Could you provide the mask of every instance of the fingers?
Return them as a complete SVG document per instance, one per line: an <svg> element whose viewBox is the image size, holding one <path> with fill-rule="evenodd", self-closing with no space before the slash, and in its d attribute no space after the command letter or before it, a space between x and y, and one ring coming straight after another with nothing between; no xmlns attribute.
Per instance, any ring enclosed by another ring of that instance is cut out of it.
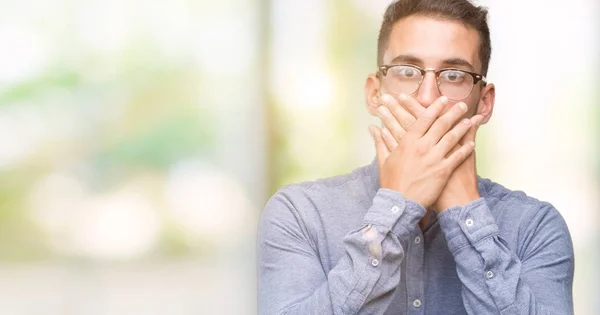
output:
<svg viewBox="0 0 600 315"><path fill-rule="evenodd" d="M446 159L445 159L443 163L443 167L446 167L452 172L472 154L475 144L475 143L471 141L468 143L463 145Z"/></svg>
<svg viewBox="0 0 600 315"><path fill-rule="evenodd" d="M391 135L399 142L406 133L405 129L401 126L397 119L390 111L386 106L380 106L377 111L378 115L381 119L385 127L391 131Z"/></svg>
<svg viewBox="0 0 600 315"><path fill-rule="evenodd" d="M404 105L402 107L406 108L412 116L417 118L421 116L426 109L426 108L421 105L416 99L409 95L403 94L402 93L399 97L399 101L401 105Z"/></svg>
<svg viewBox="0 0 600 315"><path fill-rule="evenodd" d="M464 102L460 102L456 104L449 110L435 121L427 133L425 137L429 143L436 144L452 127L460 118L466 114L468 107ZM459 138L457 141L461 139Z"/></svg>
<svg viewBox="0 0 600 315"><path fill-rule="evenodd" d="M384 128L381 129L381 133L385 144L387 148L390 152L394 150L398 145L398 143L392 134L388 129L384 127Z"/></svg>
<svg viewBox="0 0 600 315"><path fill-rule="evenodd" d="M451 150L455 149L455 146L461 142L461 140L467 138L467 134L474 124L474 118L469 119L465 118L460 123L456 124L453 129L446 133L440 140L433 148L437 155L443 157L447 155ZM467 144L473 141L473 139L467 139L463 144Z"/></svg>
<svg viewBox="0 0 600 315"><path fill-rule="evenodd" d="M432 125L437 120L444 108L448 101L448 99L446 96L442 96L435 101L428 107L406 133L418 138L423 137L428 131ZM439 138L435 141L439 140Z"/></svg>
<svg viewBox="0 0 600 315"><path fill-rule="evenodd" d="M382 104L390 111L393 116L401 126L403 130L407 130L416 120L415 116L408 111L411 109L404 108L404 106L399 103L394 97L388 94L384 94L381 98ZM417 102L418 106L423 110L425 109Z"/></svg>
<svg viewBox="0 0 600 315"><path fill-rule="evenodd" d="M369 132L370 132L375 143L376 150L377 156L378 164L380 168L381 169L384 163L390 154L385 144L380 131L377 127L373 126L369 126Z"/></svg>

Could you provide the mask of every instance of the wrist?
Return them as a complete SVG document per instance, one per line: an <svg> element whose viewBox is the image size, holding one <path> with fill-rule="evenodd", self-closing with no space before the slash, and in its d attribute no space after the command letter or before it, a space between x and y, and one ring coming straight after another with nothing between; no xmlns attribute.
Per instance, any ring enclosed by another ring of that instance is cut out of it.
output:
<svg viewBox="0 0 600 315"><path fill-rule="evenodd" d="M472 202L480 198L480 195L478 191L467 193L454 195L448 198L441 198L437 200L433 207L435 211L439 213L445 211L445 210L456 206L463 207Z"/></svg>

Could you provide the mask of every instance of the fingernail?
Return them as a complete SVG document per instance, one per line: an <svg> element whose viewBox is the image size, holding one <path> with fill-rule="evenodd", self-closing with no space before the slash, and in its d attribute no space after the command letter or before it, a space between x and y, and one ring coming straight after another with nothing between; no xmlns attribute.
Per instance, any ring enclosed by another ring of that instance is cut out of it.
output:
<svg viewBox="0 0 600 315"><path fill-rule="evenodd" d="M463 123L468 125L472 123L471 122L470 119L465 118L464 120L463 118Z"/></svg>
<svg viewBox="0 0 600 315"><path fill-rule="evenodd" d="M440 99L440 102L445 105L446 104L448 103L448 98L446 96L442 96Z"/></svg>
<svg viewBox="0 0 600 315"><path fill-rule="evenodd" d="M380 115L385 115L387 110L388 109L384 106L382 106L378 107L378 110L377 110Z"/></svg>
<svg viewBox="0 0 600 315"><path fill-rule="evenodd" d="M473 148L475 146L475 142L471 141L470 140L469 145L471 145Z"/></svg>
<svg viewBox="0 0 600 315"><path fill-rule="evenodd" d="M401 94L400 93L399 98L401 101L406 101L408 98L406 94Z"/></svg>
<svg viewBox="0 0 600 315"><path fill-rule="evenodd" d="M467 105L463 102L461 102L457 104L459 105L458 106L465 112L466 112L468 108L467 109Z"/></svg>

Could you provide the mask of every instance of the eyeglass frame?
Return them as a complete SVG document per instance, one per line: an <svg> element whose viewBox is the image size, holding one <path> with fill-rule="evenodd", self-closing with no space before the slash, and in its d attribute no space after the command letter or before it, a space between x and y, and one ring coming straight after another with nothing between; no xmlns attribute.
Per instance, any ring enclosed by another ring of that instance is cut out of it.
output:
<svg viewBox="0 0 600 315"><path fill-rule="evenodd" d="M447 71L460 71L469 74L473 79L473 84L468 94L460 100L464 99L470 96L473 90L474 86L480 82L483 82L483 86L486 86L488 82L485 76L474 72L462 69L456 68L444 68L438 69L428 68L424 68L411 64L395 64L393 65L383 65L379 67L377 73L381 73L383 77L387 76L387 72L390 68L402 66L408 66L417 69L421 74L421 78L416 89L411 94L417 92L420 88L427 72L433 72L436 78L437 88L439 93L443 95L439 87L440 83L439 77L442 72Z"/></svg>

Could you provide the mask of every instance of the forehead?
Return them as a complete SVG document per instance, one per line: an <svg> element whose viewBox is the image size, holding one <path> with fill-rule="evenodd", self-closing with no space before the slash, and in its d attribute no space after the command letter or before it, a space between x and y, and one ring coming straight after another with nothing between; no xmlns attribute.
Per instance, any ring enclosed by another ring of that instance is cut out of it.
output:
<svg viewBox="0 0 600 315"><path fill-rule="evenodd" d="M444 60L459 58L463 59L475 66L475 70L481 70L481 63L478 56L479 44L479 33L473 28L467 27L460 22L451 20L445 20L421 16L409 16L398 21L393 25L388 42L388 47L384 55L383 62L387 64L398 55L410 55L422 60L424 64L421 66L437 68L441 66Z"/></svg>

